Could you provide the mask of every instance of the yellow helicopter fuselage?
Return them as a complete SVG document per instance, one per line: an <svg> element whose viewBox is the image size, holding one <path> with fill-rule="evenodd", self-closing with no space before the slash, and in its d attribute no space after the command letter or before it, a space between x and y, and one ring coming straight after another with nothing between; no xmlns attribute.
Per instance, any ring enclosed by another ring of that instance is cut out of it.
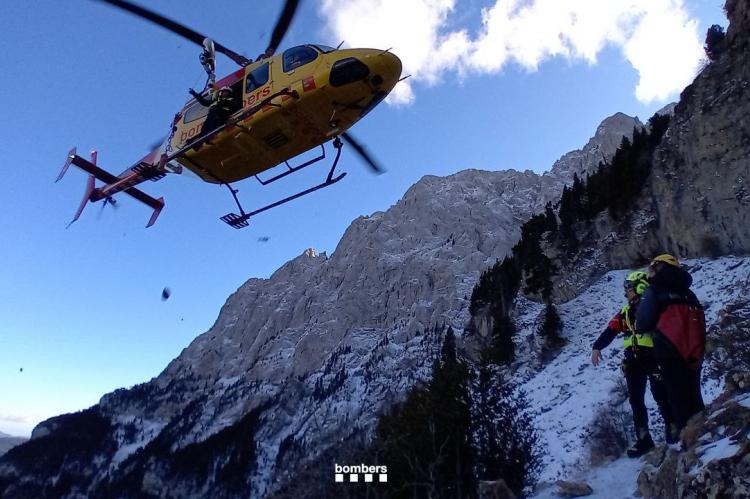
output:
<svg viewBox="0 0 750 499"><path fill-rule="evenodd" d="M401 76L401 61L388 51L369 49L332 49L316 45L305 45L292 48L272 57L260 60L246 66L217 82L215 88L230 86L235 98L242 97L242 109L233 115L237 122L225 128L196 151L191 149L173 160L198 175L205 181L215 183L230 183L258 174L326 142L344 132L372 109L393 89ZM179 114L168 147L178 151L199 136L209 109L192 98Z"/></svg>

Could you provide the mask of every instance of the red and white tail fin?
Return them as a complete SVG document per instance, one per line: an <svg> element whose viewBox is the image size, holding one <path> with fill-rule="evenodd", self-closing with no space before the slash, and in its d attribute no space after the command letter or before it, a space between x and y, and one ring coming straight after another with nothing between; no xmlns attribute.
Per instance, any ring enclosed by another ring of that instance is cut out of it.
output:
<svg viewBox="0 0 750 499"><path fill-rule="evenodd" d="M152 208L153 212L146 227L152 227L165 205L163 197L156 199L133 186L146 180L153 180L157 175L152 171L154 167L146 164L138 164L139 168L130 168L120 176L116 176L104 170L96 165L97 157L97 151L91 151L91 162L76 154L76 147L69 152L65 163L55 182L60 180L65 174L72 163L87 172L89 176L84 197L69 226L79 218L85 206L89 201L94 202L102 200L112 200L112 196L118 192L123 192ZM105 182L104 186L96 188L95 179ZM165 176L160 172L156 172L162 177Z"/></svg>

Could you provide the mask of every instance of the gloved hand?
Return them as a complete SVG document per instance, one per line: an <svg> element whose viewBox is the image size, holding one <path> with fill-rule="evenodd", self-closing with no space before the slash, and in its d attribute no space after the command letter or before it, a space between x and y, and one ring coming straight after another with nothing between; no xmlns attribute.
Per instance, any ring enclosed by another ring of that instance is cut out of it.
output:
<svg viewBox="0 0 750 499"><path fill-rule="evenodd" d="M201 95L192 88L189 88L189 93L194 97L198 97L196 96Z"/></svg>
<svg viewBox="0 0 750 499"><path fill-rule="evenodd" d="M591 357L591 361L594 366L598 366L602 358L601 351L597 349L593 349L592 352Z"/></svg>

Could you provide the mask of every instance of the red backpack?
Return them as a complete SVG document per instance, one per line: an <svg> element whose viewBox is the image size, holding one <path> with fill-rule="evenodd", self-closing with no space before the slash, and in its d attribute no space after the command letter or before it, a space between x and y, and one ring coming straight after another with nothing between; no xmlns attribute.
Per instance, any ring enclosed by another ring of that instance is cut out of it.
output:
<svg viewBox="0 0 750 499"><path fill-rule="evenodd" d="M698 368L703 359L706 339L706 325L703 307L695 300L682 296L676 296L671 294L660 301L662 308L656 328L660 332L672 343L686 362L690 368Z"/></svg>

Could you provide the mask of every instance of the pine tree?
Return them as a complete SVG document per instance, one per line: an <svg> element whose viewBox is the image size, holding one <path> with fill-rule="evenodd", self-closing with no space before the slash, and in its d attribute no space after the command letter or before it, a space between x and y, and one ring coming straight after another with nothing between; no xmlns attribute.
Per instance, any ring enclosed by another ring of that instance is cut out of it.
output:
<svg viewBox="0 0 750 499"><path fill-rule="evenodd" d="M564 186L560 200L560 205L558 213L560 221L559 231L564 243L574 244L577 243L573 229L573 226L575 222L575 209L571 191L567 186Z"/></svg>
<svg viewBox="0 0 750 499"><path fill-rule="evenodd" d="M441 350L440 359L436 359L433 368L433 378L426 387L416 388L409 393L405 402L391 414L381 417L377 431L377 445L389 467L389 497L425 497L435 498L474 497L476 493L470 436L471 416L468 389L469 370L456 354L454 332L449 328Z"/></svg>
<svg viewBox="0 0 750 499"><path fill-rule="evenodd" d="M707 56L710 61L715 61L725 48L725 43L726 35L722 26L714 24L707 31L705 41L704 50Z"/></svg>
<svg viewBox="0 0 750 499"><path fill-rule="evenodd" d="M493 317L493 325L492 334L489 346L482 351L482 360L487 363L503 364L511 362L515 356L513 338L515 334L515 326L513 322L505 313Z"/></svg>
<svg viewBox="0 0 750 499"><path fill-rule="evenodd" d="M537 330L537 333L544 338L556 343L562 342L561 333L563 324L555 307L551 302L547 302L544 309L542 322Z"/></svg>
<svg viewBox="0 0 750 499"><path fill-rule="evenodd" d="M545 205L545 230L553 232L553 233L557 231L558 227L557 218L552 207L551 201Z"/></svg>
<svg viewBox="0 0 750 499"><path fill-rule="evenodd" d="M524 393L511 383L505 380L497 366L489 364L481 367L477 381L474 386L475 395L472 416L472 432L476 456L476 475L479 480L496 480L502 478L515 494L521 496L524 488L534 486L541 467L541 456L538 446L538 438Z"/></svg>

